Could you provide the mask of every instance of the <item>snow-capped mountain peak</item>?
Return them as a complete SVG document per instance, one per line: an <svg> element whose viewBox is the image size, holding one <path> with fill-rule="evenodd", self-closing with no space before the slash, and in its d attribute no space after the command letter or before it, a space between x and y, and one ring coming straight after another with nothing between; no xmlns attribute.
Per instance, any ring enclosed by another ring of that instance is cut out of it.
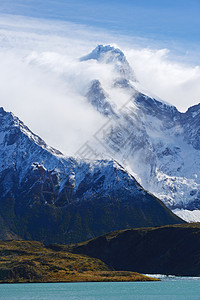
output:
<svg viewBox="0 0 200 300"><path fill-rule="evenodd" d="M32 132L23 122L12 113L11 112L7 112L2 108L4 107L0 107L0 132L3 136L4 134L4 139L1 139L1 144L5 147L9 145L13 145L14 146L20 138L20 134L23 134L25 138L27 138L32 141L37 145L49 151L53 154L58 155L64 155L58 150L54 149L54 148L47 145L46 142L37 135Z"/></svg>
<svg viewBox="0 0 200 300"><path fill-rule="evenodd" d="M87 60L94 59L98 61L103 61L107 63L114 62L112 61L117 61L124 62L126 59L124 53L119 49L109 45L103 46L105 45L98 45L91 53L85 56L80 59L82 61Z"/></svg>
<svg viewBox="0 0 200 300"><path fill-rule="evenodd" d="M80 62L81 61L95 60L101 63L109 64L113 64L115 71L120 75L118 76L129 80L136 81L136 80L134 72L130 66L123 52L118 48L108 45L98 45L92 52L87 55L80 58Z"/></svg>
<svg viewBox="0 0 200 300"><path fill-rule="evenodd" d="M177 110L175 106L169 104L147 93L140 83L132 81L126 75L131 73L124 72L125 76L112 77L111 82L113 83L112 87L102 81L95 85L91 85L89 93L86 95L90 103L101 113L106 114L104 102L117 104L117 118L113 118L112 114L109 115L110 121L103 127L102 132L98 132L98 140L101 140L101 145L90 142L97 153L100 146L105 144L105 149L100 150L106 156L108 150L113 158L117 159L121 164L129 167L132 173L146 189L159 197L170 209L184 209L191 210L200 209L200 112L200 104L190 107L186 113L182 113ZM130 70L130 66L123 52L115 47L99 45L88 55L82 58L82 60L96 60L100 63L114 64L116 69L119 64L123 70ZM118 74L123 74L123 72L118 72Z"/></svg>

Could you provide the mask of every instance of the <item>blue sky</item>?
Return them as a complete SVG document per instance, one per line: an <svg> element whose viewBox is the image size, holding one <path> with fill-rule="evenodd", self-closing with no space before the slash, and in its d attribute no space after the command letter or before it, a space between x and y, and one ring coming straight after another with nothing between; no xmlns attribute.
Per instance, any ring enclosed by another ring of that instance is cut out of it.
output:
<svg viewBox="0 0 200 300"><path fill-rule="evenodd" d="M116 31L120 34L131 36L138 36L155 42L163 47L167 47L176 50L184 55L184 52L198 52L200 47L200 0L120 0L106 0L96 1L87 0L83 1L77 0L70 1L60 0L1 0L0 13L5 13L29 16L40 18L55 19L73 22L100 28L110 31Z"/></svg>

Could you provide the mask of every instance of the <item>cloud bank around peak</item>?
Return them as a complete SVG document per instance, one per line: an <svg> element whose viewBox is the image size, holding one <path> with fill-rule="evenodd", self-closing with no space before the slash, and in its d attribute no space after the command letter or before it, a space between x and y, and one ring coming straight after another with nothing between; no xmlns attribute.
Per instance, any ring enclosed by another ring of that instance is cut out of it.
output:
<svg viewBox="0 0 200 300"><path fill-rule="evenodd" d="M179 110L184 111L190 106L197 103L200 98L200 70L198 66L187 66L171 60L167 49L153 50L136 46L125 37L80 25L65 22L34 19L18 16L0 15L0 59L1 63L0 74L0 105L15 114L29 126L31 130L45 139L47 143L68 155L73 155L81 145L91 138L106 120L88 104L84 96L92 79L99 79L106 84L113 75L113 69L103 64L101 65L93 61L80 62L78 58L87 54L99 44L117 44L125 54L141 84L151 93L168 102L177 106Z"/></svg>
<svg viewBox="0 0 200 300"><path fill-rule="evenodd" d="M171 104L176 106L179 110L183 112L187 110L190 106L194 105L200 102L200 85L198 84L200 81L200 66L191 66L177 62L173 60L170 60L170 52L168 49L154 50L148 49L144 49L136 50L132 49L127 51L127 56L129 61L131 65L134 69L138 79L142 86L144 86L154 97L158 97L163 100Z"/></svg>

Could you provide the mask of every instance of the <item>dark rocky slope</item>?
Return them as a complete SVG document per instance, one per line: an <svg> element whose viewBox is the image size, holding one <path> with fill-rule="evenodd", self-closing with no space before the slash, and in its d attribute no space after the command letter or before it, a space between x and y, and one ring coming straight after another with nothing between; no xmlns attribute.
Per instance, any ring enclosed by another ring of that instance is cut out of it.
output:
<svg viewBox="0 0 200 300"><path fill-rule="evenodd" d="M162 274L182 276L200 276L200 223L195 223L193 224L189 224L172 226L168 226L156 228L146 228L120 231L108 234L89 241L76 246L71 249L75 253L79 253L98 258L118 270L134 270L145 274Z"/></svg>

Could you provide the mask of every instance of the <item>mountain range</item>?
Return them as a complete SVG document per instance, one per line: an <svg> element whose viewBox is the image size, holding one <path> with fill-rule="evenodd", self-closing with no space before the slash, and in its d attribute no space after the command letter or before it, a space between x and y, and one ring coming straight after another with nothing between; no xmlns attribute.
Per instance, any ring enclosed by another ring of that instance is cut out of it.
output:
<svg viewBox="0 0 200 300"><path fill-rule="evenodd" d="M200 218L200 120L200 104L190 107L186 113L179 112L175 107L152 96L142 88L124 54L120 49L110 46L99 45L89 54L80 58L80 63L87 61L96 64L103 64L113 69L113 78L108 82L102 81L98 76L91 81L84 96L88 103L104 117L106 122L77 152L73 157L65 156L59 151L49 146L13 114L0 109L0 214L0 239L12 238L35 240L39 240L45 243L74 243L89 239L115 230L142 227L185 223L179 216L188 221Z"/></svg>

